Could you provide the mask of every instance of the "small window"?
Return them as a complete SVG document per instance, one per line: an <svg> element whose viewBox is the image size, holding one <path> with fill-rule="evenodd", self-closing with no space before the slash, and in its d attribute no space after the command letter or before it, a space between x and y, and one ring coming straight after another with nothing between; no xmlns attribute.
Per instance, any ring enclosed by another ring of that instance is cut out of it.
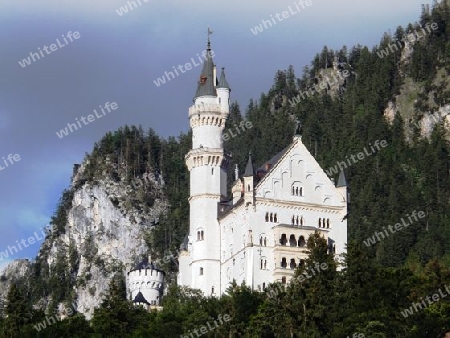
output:
<svg viewBox="0 0 450 338"><path fill-rule="evenodd" d="M318 223L319 228L321 228L322 225L320 217Z"/></svg>
<svg viewBox="0 0 450 338"><path fill-rule="evenodd" d="M277 222L277 214L274 214L274 222Z"/></svg>
<svg viewBox="0 0 450 338"><path fill-rule="evenodd" d="M265 221L268 222L269 220L269 213L267 212L265 216Z"/></svg>
<svg viewBox="0 0 450 338"><path fill-rule="evenodd" d="M214 168L212 168L211 171L211 175L214 175Z"/></svg>
<svg viewBox="0 0 450 338"><path fill-rule="evenodd" d="M204 272L203 267L200 267L200 273L198 274L203 275Z"/></svg>
<svg viewBox="0 0 450 338"><path fill-rule="evenodd" d="M282 277L282 284L286 284L286 277Z"/></svg>
<svg viewBox="0 0 450 338"><path fill-rule="evenodd" d="M264 246L267 246L267 238L264 238Z"/></svg>
<svg viewBox="0 0 450 338"><path fill-rule="evenodd" d="M327 219L327 226L328 230L330 226L330 221L331 220Z"/></svg>

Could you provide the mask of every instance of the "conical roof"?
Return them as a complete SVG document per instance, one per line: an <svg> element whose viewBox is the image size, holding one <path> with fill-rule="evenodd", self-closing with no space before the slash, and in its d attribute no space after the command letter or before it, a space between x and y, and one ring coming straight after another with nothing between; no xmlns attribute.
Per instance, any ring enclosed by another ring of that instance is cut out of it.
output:
<svg viewBox="0 0 450 338"><path fill-rule="evenodd" d="M245 171L244 173L244 177L253 177L254 175L254 170L252 161L251 156L251 152L249 152L249 156Z"/></svg>
<svg viewBox="0 0 450 338"><path fill-rule="evenodd" d="M214 77L214 64L212 58L210 43L208 40L208 43L205 58L199 80L195 97L196 98L203 96L217 96L216 88L215 87L215 83L216 79Z"/></svg>
<svg viewBox="0 0 450 338"><path fill-rule="evenodd" d="M224 68L222 68L221 74L218 86L218 88L223 88L231 90L228 83L226 79Z"/></svg>

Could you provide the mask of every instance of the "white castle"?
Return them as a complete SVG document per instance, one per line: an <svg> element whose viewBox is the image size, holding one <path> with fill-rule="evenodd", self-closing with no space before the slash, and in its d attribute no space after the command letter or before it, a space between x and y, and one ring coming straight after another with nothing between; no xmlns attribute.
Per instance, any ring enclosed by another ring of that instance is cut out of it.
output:
<svg viewBox="0 0 450 338"><path fill-rule="evenodd" d="M255 290L263 290L270 282L288 283L293 276L296 266L304 263L306 242L309 235L317 231L328 241L329 251L337 256L345 252L347 239L347 184L342 171L336 186L325 173L303 144L299 125L290 145L255 171L250 155L243 177L239 177L238 170L232 189L232 200L227 201L227 168L229 160L223 145L222 134L229 114L230 90L223 68L218 82L212 58L209 38L207 52L208 57L204 63L193 104L189 109L189 118L192 131L192 149L185 158L190 174L190 227L189 234L181 248L179 259L178 285L199 289L207 296L221 296L233 280L240 284L244 282Z"/></svg>

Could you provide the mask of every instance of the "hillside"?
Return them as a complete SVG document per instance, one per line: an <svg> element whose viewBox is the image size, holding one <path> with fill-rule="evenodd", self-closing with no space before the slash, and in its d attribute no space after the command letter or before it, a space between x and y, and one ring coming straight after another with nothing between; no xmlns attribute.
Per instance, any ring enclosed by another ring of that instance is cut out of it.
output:
<svg viewBox="0 0 450 338"><path fill-rule="evenodd" d="M276 71L273 87L242 110L235 102L225 129L232 130L243 120L251 121L253 127L225 141L225 147L233 155L228 177L231 184L235 164L243 171L250 149L257 167L286 147L292 140L295 119L299 119L303 126L303 141L325 171L337 179L339 162L343 162L350 189L349 245L345 268L339 271L319 237L308 241L311 265L318 261L326 262L329 270L302 283L295 283L282 291L275 285L276 294L255 292L244 286L232 285L228 295L218 299L205 298L193 290L179 289L173 284L177 261L163 262L161 258L176 251L187 233L189 209L188 198L189 175L183 159L190 147L190 134L164 140L151 129L146 132L140 127L124 127L103 137L75 170L71 186L64 192L52 221L54 231L47 237L34 262L13 262L0 280L0 294L17 307L2 307L0 336L36 335L32 325L55 313L66 317L65 309L75 305L78 314L43 331L42 336L64 335L72 329L86 337L95 332L113 336L133 332L134 336L176 337L227 312L233 320L204 336L289 337L302 335L309 337L340 337L362 332L367 337L441 337L450 330L450 297L405 316L403 310L450 285L450 221L448 217L450 198L449 126L448 121L450 85L450 5L445 1L430 8L424 7L419 22L398 28L393 36L385 34L377 47L356 46L335 51L325 46L298 79L291 65L286 71ZM168 272L169 289L162 313L148 314L132 309L124 297L120 275L144 256L149 256ZM414 212L423 212L426 216L411 223L399 232L367 246L367 239L410 216ZM351 164L350 157L383 140L387 142L387 147ZM298 276L307 271L299 267ZM81 314L91 320L91 327Z"/></svg>

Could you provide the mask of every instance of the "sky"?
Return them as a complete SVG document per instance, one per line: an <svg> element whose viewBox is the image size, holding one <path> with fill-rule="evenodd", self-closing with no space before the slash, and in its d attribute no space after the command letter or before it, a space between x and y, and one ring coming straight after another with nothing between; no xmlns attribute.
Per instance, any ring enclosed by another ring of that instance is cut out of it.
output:
<svg viewBox="0 0 450 338"><path fill-rule="evenodd" d="M212 29L211 42L217 68L225 67L232 101L237 101L243 112L251 99L257 99L271 88L276 70L284 70L293 65L297 75L301 76L302 70L325 45L338 50L345 44L349 49L358 43L371 48L379 42L384 33L418 20L424 0L340 0L311 0L302 7L299 0L262 1L258 0L213 2L205 0L137 0L133 1L117 0L22 0L8 1L2 0L0 7L0 271L11 259L35 257L42 242L41 228L48 224L63 190L69 186L74 164L82 161L85 155L104 134L125 125L142 125L145 130L152 128L162 137L177 136L188 131L188 108L192 102L201 68L198 58L206 47L208 25ZM192 68L158 86L154 83L166 73L190 61ZM251 29L272 18L277 23L255 35ZM63 135L60 130L78 121L81 126ZM288 11L287 17L276 20L276 14Z"/></svg>

